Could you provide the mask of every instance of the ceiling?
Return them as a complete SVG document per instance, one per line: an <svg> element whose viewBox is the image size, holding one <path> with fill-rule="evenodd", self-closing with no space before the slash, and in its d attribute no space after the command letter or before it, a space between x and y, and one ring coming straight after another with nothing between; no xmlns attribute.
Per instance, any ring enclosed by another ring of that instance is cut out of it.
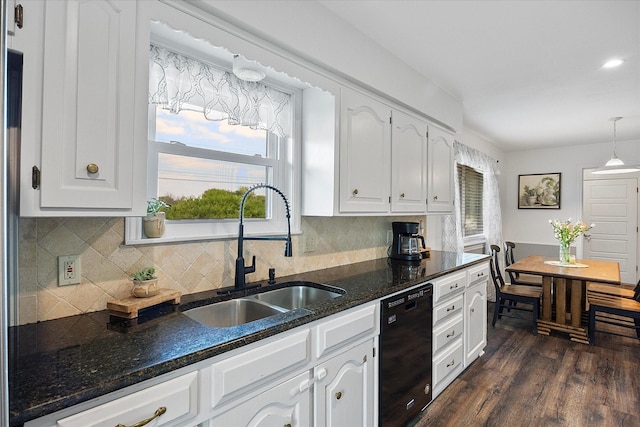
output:
<svg viewBox="0 0 640 427"><path fill-rule="evenodd" d="M577 145L613 141L613 124L609 119L615 116L625 117L616 124L618 141L640 141L640 0L626 1L611 0L607 1L500 1L320 0L321 4L464 103L464 126L506 151L565 145ZM601 66L612 57L624 59L623 66L606 70Z"/></svg>

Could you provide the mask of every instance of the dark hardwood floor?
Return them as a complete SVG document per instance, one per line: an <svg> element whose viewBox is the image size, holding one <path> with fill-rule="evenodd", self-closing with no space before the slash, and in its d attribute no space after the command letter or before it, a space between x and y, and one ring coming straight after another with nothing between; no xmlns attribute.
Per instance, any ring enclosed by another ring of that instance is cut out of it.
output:
<svg viewBox="0 0 640 427"><path fill-rule="evenodd" d="M595 346L570 342L566 335L556 333L549 336L533 336L526 320L502 318L493 328L488 322L488 343L484 354L467 368L456 380L427 407L414 427L441 426L640 426L640 340L597 333ZM489 303L489 319L493 312L493 304Z"/></svg>

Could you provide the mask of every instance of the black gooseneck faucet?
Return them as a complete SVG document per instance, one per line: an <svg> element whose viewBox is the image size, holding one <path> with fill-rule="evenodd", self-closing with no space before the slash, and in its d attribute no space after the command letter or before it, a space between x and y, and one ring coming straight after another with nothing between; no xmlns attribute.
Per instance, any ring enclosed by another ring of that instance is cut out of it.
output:
<svg viewBox="0 0 640 427"><path fill-rule="evenodd" d="M282 240L286 242L285 245L284 257L292 257L291 229L290 224L290 208L289 203L284 193L277 188L273 186L265 184L257 184L247 190L243 196L241 201L239 218L238 249L238 255L236 261L234 290L241 290L247 288L245 279L245 275L249 273L255 272L255 265L256 257L252 256L252 262L250 266L245 266L245 262L243 256L243 240ZM287 227L287 237L244 237L244 226L243 222L245 202L249 194L259 188L263 188L272 190L281 196L285 204L286 209ZM256 284L254 287L260 286Z"/></svg>

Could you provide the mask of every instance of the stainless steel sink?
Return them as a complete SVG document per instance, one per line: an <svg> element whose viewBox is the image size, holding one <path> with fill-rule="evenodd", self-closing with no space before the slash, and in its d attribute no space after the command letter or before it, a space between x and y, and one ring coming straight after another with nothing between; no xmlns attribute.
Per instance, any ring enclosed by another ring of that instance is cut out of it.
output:
<svg viewBox="0 0 640 427"><path fill-rule="evenodd" d="M288 311L287 309L268 305L260 302L255 299L243 298L236 299L215 303L204 306L191 309L183 312L187 316L199 323L213 327L230 327L244 324Z"/></svg>
<svg viewBox="0 0 640 427"><path fill-rule="evenodd" d="M291 310L299 308L303 308L320 302L339 297L342 295L341 293L306 285L295 285L261 293L255 295L252 297L269 304Z"/></svg>
<svg viewBox="0 0 640 427"><path fill-rule="evenodd" d="M331 290L315 287L313 283L301 281L285 283L285 287L235 299L215 303L187 310L182 313L197 322L207 326L221 328L233 327L297 309L302 309L314 304L341 296L344 291L337 288Z"/></svg>

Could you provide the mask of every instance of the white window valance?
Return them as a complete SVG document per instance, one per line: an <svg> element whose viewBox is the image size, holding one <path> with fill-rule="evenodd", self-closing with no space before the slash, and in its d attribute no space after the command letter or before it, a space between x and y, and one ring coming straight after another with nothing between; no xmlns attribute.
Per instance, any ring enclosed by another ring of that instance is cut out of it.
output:
<svg viewBox="0 0 640 427"><path fill-rule="evenodd" d="M254 129L266 130L281 137L291 136L292 116L291 95L278 90L259 82L250 82L238 79L234 74L208 64L155 45L150 45L150 62L149 103L158 105L174 113L184 110L201 111L208 120L223 120L228 118L229 124L249 126Z"/></svg>

